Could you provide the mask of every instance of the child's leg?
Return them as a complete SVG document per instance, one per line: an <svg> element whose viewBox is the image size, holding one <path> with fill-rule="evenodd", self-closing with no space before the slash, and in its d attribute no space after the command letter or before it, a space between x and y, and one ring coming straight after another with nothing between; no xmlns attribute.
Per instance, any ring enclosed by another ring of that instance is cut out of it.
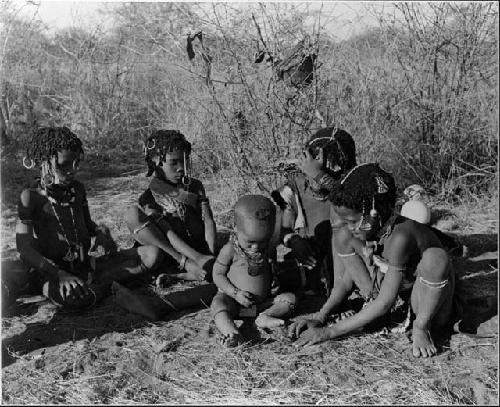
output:
<svg viewBox="0 0 500 407"><path fill-rule="evenodd" d="M239 307L235 300L223 293L218 292L213 299L211 305L211 314L217 328L223 336L232 336L239 335L239 331L235 324L233 316L237 314Z"/></svg>
<svg viewBox="0 0 500 407"><path fill-rule="evenodd" d="M139 295L114 281L113 286L116 303L131 312L142 315L153 321L159 320L165 317L165 315L173 311L179 311L193 307L198 307L209 304L217 290L215 284L206 284L198 286L182 291L171 293L163 298L157 297L150 295Z"/></svg>
<svg viewBox="0 0 500 407"><path fill-rule="evenodd" d="M116 255L106 260L98 260L97 269L97 282L104 284L110 284L114 281L124 282L130 279L150 272L158 268L162 263L165 258L164 253L157 247L151 245L147 246L142 246L125 250L118 251Z"/></svg>
<svg viewBox="0 0 500 407"><path fill-rule="evenodd" d="M432 322L432 329L446 326L452 314L452 300L454 288L454 275L449 263L449 259L445 250L440 248L430 248L423 252L422 258L417 268L417 272L416 281L412 290L411 304L417 318L413 322L412 340L413 342L412 348L414 357L424 357L433 356L437 351L432 340L430 331Z"/></svg>
<svg viewBox="0 0 500 407"><path fill-rule="evenodd" d="M293 312L297 304L297 296L294 294L289 292L280 294L275 297L271 306L271 307L265 310L258 315L255 321L256 325L261 328L271 328L284 325L285 323L282 318L290 316Z"/></svg>
<svg viewBox="0 0 500 407"><path fill-rule="evenodd" d="M214 257L213 256L202 254L191 247L185 242L173 231L168 223L165 219L160 220L159 224L153 223L149 217L137 206L132 206L126 213L126 222L131 232L139 243L146 245L154 245L173 257L178 263L183 255L195 262L201 268Z"/></svg>

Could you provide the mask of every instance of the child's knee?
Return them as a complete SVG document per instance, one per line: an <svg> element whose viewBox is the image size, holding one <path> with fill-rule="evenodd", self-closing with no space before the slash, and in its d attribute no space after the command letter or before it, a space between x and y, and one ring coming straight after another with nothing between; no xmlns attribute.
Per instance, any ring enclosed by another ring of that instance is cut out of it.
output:
<svg viewBox="0 0 500 407"><path fill-rule="evenodd" d="M428 248L423 252L422 257L417 267L417 273L419 277L433 281L441 281L450 278L450 264L448 255L444 249L440 248Z"/></svg>
<svg viewBox="0 0 500 407"><path fill-rule="evenodd" d="M222 312L226 312L230 315L234 315L236 308L235 300L223 293L219 292L214 297L211 303L210 310L212 319L215 319L216 316Z"/></svg>
<svg viewBox="0 0 500 407"><path fill-rule="evenodd" d="M126 210L124 217L126 223L130 231L133 233L136 228L148 220L146 215L142 211L139 206L133 205Z"/></svg>
<svg viewBox="0 0 500 407"><path fill-rule="evenodd" d="M143 266L148 270L153 270L157 268L161 264L164 259L164 255L162 250L155 246L149 245L147 246L141 246L137 249L140 260Z"/></svg>
<svg viewBox="0 0 500 407"><path fill-rule="evenodd" d="M293 293L289 292L285 293L282 293L276 296L273 301L273 304L283 304L287 305L291 312L292 311L293 311L297 305L298 299L297 295Z"/></svg>

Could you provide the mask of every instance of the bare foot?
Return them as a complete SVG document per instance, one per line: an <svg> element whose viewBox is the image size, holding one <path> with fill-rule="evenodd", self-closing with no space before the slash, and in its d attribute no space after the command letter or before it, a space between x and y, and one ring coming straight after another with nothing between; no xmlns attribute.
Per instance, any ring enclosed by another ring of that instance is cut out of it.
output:
<svg viewBox="0 0 500 407"><path fill-rule="evenodd" d="M233 333L225 335L222 339L222 345L228 348L232 348L237 346L243 344L244 341L242 335L239 333Z"/></svg>
<svg viewBox="0 0 500 407"><path fill-rule="evenodd" d="M174 277L185 280L194 281L203 281L207 275L206 271L201 268L192 260L188 259L186 262L184 269L186 271L182 273L173 274Z"/></svg>
<svg viewBox="0 0 500 407"><path fill-rule="evenodd" d="M135 294L127 288L116 282L112 282L112 289L114 293L116 303L123 308L131 312L144 316L149 319L154 321L159 319L161 315L161 312L149 302L147 296L139 295Z"/></svg>
<svg viewBox="0 0 500 407"><path fill-rule="evenodd" d="M424 329L414 326L412 332L412 349L414 357L429 357L433 356L438 352L427 329Z"/></svg>
<svg viewBox="0 0 500 407"><path fill-rule="evenodd" d="M256 318L255 323L259 328L273 328L277 327L282 326L285 324L284 320L279 318L273 317L262 313Z"/></svg>

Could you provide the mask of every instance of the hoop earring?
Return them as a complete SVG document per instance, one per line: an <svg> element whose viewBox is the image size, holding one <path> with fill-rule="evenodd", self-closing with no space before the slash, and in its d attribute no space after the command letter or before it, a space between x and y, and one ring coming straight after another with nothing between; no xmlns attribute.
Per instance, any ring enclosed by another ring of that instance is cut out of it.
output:
<svg viewBox="0 0 500 407"><path fill-rule="evenodd" d="M378 212L375 207L375 196L373 196L372 201L372 207L370 211L370 215L373 219L374 218L378 217Z"/></svg>
<svg viewBox="0 0 500 407"><path fill-rule="evenodd" d="M35 166L36 165L34 160L30 158L29 161L30 161L30 165L27 165L26 163L27 157L23 157L22 163L25 168L29 170L33 169Z"/></svg>
<svg viewBox="0 0 500 407"><path fill-rule="evenodd" d="M191 184L191 178L188 174L188 168L191 167L187 165L187 160L191 160L190 159L189 155L187 159L186 158L186 152L183 152L184 158L184 175L181 180L183 185L187 187Z"/></svg>
<svg viewBox="0 0 500 407"><path fill-rule="evenodd" d="M156 146L156 139L151 139L146 142L145 148L148 148L146 149L151 150L155 148ZM152 144L150 144L151 142L152 140Z"/></svg>

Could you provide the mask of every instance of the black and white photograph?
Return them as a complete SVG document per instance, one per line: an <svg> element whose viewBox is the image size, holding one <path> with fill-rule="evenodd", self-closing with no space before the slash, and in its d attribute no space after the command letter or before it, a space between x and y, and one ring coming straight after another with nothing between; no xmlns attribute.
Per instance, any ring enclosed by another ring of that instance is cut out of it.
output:
<svg viewBox="0 0 500 407"><path fill-rule="evenodd" d="M0 0L0 177L1 343L0 404L14 405L499 405L498 257L499 4L492 1L102 1Z"/></svg>

